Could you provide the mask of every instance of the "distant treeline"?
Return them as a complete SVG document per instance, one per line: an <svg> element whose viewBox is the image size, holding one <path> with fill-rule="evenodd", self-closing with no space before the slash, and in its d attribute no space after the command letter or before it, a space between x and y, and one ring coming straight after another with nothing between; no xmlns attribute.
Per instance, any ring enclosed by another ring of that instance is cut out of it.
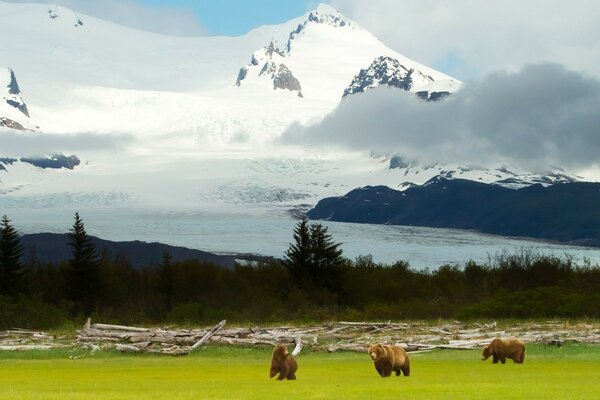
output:
<svg viewBox="0 0 600 400"><path fill-rule="evenodd" d="M528 249L494 256L487 263L470 262L463 266L442 266L435 270L415 270L404 261L388 265L374 263L370 255L351 260L341 258L341 252L322 226L301 221L295 231L295 243L291 244L284 260L252 265L237 265L232 269L194 260L173 262L166 253L161 263L143 268L134 268L125 254L110 254L100 251L93 268L78 278L73 269L82 267L73 259L58 263L40 263L33 257L23 266L19 292L5 290L0 297L0 327L46 328L57 327L69 321L79 322L89 315L97 321L127 324L177 324L190 325L207 324L223 319L244 323L261 323L299 321L459 318L463 319L480 318L600 317L600 266L584 262L577 266L571 258L542 255ZM87 279L96 280L91 286Z"/></svg>

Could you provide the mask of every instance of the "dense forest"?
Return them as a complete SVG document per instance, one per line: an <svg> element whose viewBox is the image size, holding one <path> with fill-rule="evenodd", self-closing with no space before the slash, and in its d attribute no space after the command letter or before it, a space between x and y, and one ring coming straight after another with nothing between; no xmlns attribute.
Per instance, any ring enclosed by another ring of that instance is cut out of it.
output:
<svg viewBox="0 0 600 400"><path fill-rule="evenodd" d="M17 231L5 215L0 226L0 328L53 328L69 323L81 323L88 315L97 321L127 324L171 324L192 325L207 324L223 319L239 323L263 323L293 321L434 319L447 318L471 319L475 318L600 317L600 267L585 260L579 266L568 256L561 257L542 255L528 249L493 256L485 263L470 262L462 266L442 266L434 270L415 270L402 260L390 265L375 263L370 255L351 260L345 259L339 247L323 225L303 220L295 227L294 238L283 259L226 268L215 264L193 260L174 262L169 254L165 252L162 262L142 268L134 268L125 253L114 254L95 248L86 233L82 219L76 213L74 225L68 235L73 257L58 263L44 263L37 261L34 254L24 256Z"/></svg>

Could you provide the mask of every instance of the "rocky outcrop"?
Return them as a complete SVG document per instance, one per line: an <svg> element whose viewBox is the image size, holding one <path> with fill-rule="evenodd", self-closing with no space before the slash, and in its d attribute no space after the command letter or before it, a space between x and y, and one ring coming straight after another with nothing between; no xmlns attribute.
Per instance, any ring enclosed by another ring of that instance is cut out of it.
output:
<svg viewBox="0 0 600 400"><path fill-rule="evenodd" d="M1 68L0 73L6 82L7 93L3 95L3 101L10 106L17 109L26 116L29 117L29 112L27 106L23 100L21 96L21 92L14 72L11 68Z"/></svg>
<svg viewBox="0 0 600 400"><path fill-rule="evenodd" d="M83 27L84 23L80 17L71 10L60 6L54 5L48 9L48 16L51 20L64 22L65 23L72 23L75 28Z"/></svg>
<svg viewBox="0 0 600 400"><path fill-rule="evenodd" d="M275 46L272 41L268 46L254 52L250 63L240 69L236 82L238 87L251 77L258 79L268 79L272 81L274 90L281 89L296 92L299 97L303 97L299 80L294 76L292 72L283 62L285 59L285 53Z"/></svg>
<svg viewBox="0 0 600 400"><path fill-rule="evenodd" d="M418 97L429 102L430 101L438 101L443 99L451 94L449 91L419 91L415 93Z"/></svg>
<svg viewBox="0 0 600 400"><path fill-rule="evenodd" d="M29 157L21 157L20 159L9 157L0 157L0 170L6 171L6 166L11 166L18 162L27 163L42 169L61 169L63 168L72 170L80 164L80 160L76 155L67 156L60 154L52 154L52 155Z"/></svg>
<svg viewBox="0 0 600 400"><path fill-rule="evenodd" d="M21 92L14 72L11 68L0 68L0 127L4 127L12 129L23 130L34 130L30 127L29 118L30 117L28 108L21 96ZM1 89L5 87L5 92Z"/></svg>
<svg viewBox="0 0 600 400"><path fill-rule="evenodd" d="M60 154L54 154L52 155L43 156L37 157L22 157L19 161L27 163L43 169L51 168L49 169L59 169L63 168L72 170L80 164L80 160L76 155L67 156Z"/></svg>
<svg viewBox="0 0 600 400"><path fill-rule="evenodd" d="M348 28L354 28L355 24L346 18L331 7L322 4L314 11L310 12L307 18L303 23L299 24L295 30L290 33L287 44L286 49L289 54L292 50L294 40L303 34L307 27L313 24L321 24L339 28L345 27Z"/></svg>
<svg viewBox="0 0 600 400"><path fill-rule="evenodd" d="M403 65L396 59L386 56L380 56L374 60L368 68L362 69L345 90L342 97L358 93L363 93L373 88L385 85L398 88L407 91L411 91L415 86L422 87L435 81L432 77L412 68L408 68Z"/></svg>

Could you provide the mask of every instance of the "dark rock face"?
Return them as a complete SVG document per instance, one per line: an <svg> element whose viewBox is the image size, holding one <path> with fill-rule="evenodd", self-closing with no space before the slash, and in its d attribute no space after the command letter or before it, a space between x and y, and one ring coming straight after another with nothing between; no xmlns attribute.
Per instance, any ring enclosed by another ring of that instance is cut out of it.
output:
<svg viewBox="0 0 600 400"><path fill-rule="evenodd" d="M420 98L429 102L430 101L437 101L441 100L450 95L450 92L445 91L435 92L424 91L420 91L415 94Z"/></svg>
<svg viewBox="0 0 600 400"><path fill-rule="evenodd" d="M389 165L389 169L399 169L406 168L410 166L410 164L405 161L399 156L392 156L390 160Z"/></svg>
<svg viewBox="0 0 600 400"><path fill-rule="evenodd" d="M6 171L6 169L5 165L12 165L15 161L16 163L17 159L4 157L0 157L0 170L5 171Z"/></svg>
<svg viewBox="0 0 600 400"><path fill-rule="evenodd" d="M60 154L53 154L55 155L40 157L22 157L19 161L28 163L40 168L44 169L48 168L53 169L59 169L64 168L72 170L81 163L79 159L76 155L67 156Z"/></svg>
<svg viewBox="0 0 600 400"><path fill-rule="evenodd" d="M4 96L4 101L9 105L17 109L22 112L25 116L29 117L29 114L27 106L20 96L21 92L14 72L12 69L8 68L9 76L9 82L7 86L8 91L7 96ZM15 121L3 117L4 121L0 121L1 126L8 127L14 129L25 130L25 128L19 123Z"/></svg>
<svg viewBox="0 0 600 400"><path fill-rule="evenodd" d="M292 91L298 91L298 96L303 98L301 91L301 87L300 83L297 78L294 77L292 73L284 64L280 64L276 72L273 77L274 89L286 89Z"/></svg>
<svg viewBox="0 0 600 400"><path fill-rule="evenodd" d="M392 57L382 56L375 59L368 68L362 69L345 90L342 97L358 93L363 93L372 88L384 85L399 88L406 91L410 91L413 87L413 75L419 75L422 80L433 82L433 78L413 69L409 69Z"/></svg>
<svg viewBox="0 0 600 400"><path fill-rule="evenodd" d="M240 86L242 81L247 77L248 72L248 68L246 67L242 67L239 72L238 75L236 82L236 86Z"/></svg>
<svg viewBox="0 0 600 400"><path fill-rule="evenodd" d="M9 68L10 74L10 81L7 87L8 88L8 92L9 94L18 95L21 93L13 70Z"/></svg>
<svg viewBox="0 0 600 400"><path fill-rule="evenodd" d="M401 192L382 186L355 189L342 197L322 199L307 215L312 219L322 219L343 222L420 226L476 230L482 232L500 235L538 238L600 247L600 183L587 183L583 182L558 184L546 187L535 185L519 189L510 189L502 186L465 180L436 177L423 185L411 187Z"/></svg>
<svg viewBox="0 0 600 400"><path fill-rule="evenodd" d="M21 130L25 131L27 129L17 122L8 118L2 117L0 117L0 127L4 127L12 129Z"/></svg>
<svg viewBox="0 0 600 400"><path fill-rule="evenodd" d="M262 49L254 52L250 64L241 68L236 79L236 85L239 87L248 76L249 73L252 69L261 67L258 77L267 77L273 81L273 90L282 89L292 91L297 91L299 97L303 97L299 80L293 74L289 68L283 63L279 61L285 60L285 54L272 43L271 41L270 44Z"/></svg>

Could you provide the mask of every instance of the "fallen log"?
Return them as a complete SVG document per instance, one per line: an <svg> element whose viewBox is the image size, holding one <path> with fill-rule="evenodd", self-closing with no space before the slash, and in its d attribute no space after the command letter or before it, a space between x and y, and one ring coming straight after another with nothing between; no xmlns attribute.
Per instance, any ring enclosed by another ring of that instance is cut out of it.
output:
<svg viewBox="0 0 600 400"><path fill-rule="evenodd" d="M226 320L222 320L221 322L214 327L208 332L199 340L188 350L188 353L192 351L203 344L226 324Z"/></svg>
<svg viewBox="0 0 600 400"><path fill-rule="evenodd" d="M130 326L115 325L105 324L96 323L90 326L93 328L103 330L116 330L120 331L137 332L150 332L151 330L147 328L132 327Z"/></svg>

